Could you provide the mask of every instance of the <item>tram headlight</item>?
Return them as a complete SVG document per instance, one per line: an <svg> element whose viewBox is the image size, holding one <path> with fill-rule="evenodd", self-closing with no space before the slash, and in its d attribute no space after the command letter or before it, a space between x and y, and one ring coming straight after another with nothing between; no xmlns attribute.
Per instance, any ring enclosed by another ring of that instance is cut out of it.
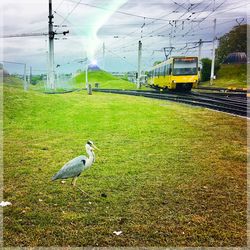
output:
<svg viewBox="0 0 250 250"><path fill-rule="evenodd" d="M176 81L174 80L172 80L172 83L176 83Z"/></svg>

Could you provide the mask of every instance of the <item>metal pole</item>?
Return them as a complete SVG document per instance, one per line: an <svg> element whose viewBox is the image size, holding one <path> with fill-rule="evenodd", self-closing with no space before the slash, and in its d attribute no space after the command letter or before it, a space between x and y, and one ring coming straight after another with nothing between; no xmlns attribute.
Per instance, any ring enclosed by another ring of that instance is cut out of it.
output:
<svg viewBox="0 0 250 250"><path fill-rule="evenodd" d="M139 41L138 52L138 71L137 86L138 90L141 86L140 84L141 72L141 57L142 51L141 53L142 49L142 43L143 42Z"/></svg>
<svg viewBox="0 0 250 250"><path fill-rule="evenodd" d="M216 33L216 19L214 19L213 35L213 42L212 57L211 71L210 80L210 85L213 85L214 76L214 72L215 58L215 49Z"/></svg>
<svg viewBox="0 0 250 250"><path fill-rule="evenodd" d="M26 64L24 64L24 90L27 91L27 85L26 72Z"/></svg>
<svg viewBox="0 0 250 250"><path fill-rule="evenodd" d="M30 65L30 79L29 84L31 84L32 80L32 67Z"/></svg>
<svg viewBox="0 0 250 250"><path fill-rule="evenodd" d="M30 71L27 76L27 87L28 89L28 85L30 84Z"/></svg>
<svg viewBox="0 0 250 250"><path fill-rule="evenodd" d="M169 37L169 41L170 49L168 57L172 56L171 55L172 49L172 36L173 30L173 26L171 23L171 32Z"/></svg>
<svg viewBox="0 0 250 250"><path fill-rule="evenodd" d="M45 40L46 52L46 62L47 70L46 79L46 83L44 83L44 86L45 90L48 89L49 85L49 63L48 48L47 39Z"/></svg>
<svg viewBox="0 0 250 250"><path fill-rule="evenodd" d="M86 88L88 88L88 62L86 62L86 69L85 73L86 81Z"/></svg>
<svg viewBox="0 0 250 250"><path fill-rule="evenodd" d="M49 26L48 24L49 32L49 72L48 73L49 77L49 82L50 88L55 89L55 78L54 61L54 36L53 25L53 21L52 21L54 17L52 13L52 0L49 0L49 17L48 15L49 21Z"/></svg>
<svg viewBox="0 0 250 250"><path fill-rule="evenodd" d="M201 60L201 51L202 43L202 39L200 39L199 42L199 46L198 59L200 63Z"/></svg>

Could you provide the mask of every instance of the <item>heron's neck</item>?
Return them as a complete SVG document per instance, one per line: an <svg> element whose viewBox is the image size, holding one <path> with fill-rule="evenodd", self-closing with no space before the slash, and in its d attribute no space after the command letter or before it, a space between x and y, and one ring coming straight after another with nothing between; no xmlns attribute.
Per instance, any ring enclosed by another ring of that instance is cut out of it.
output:
<svg viewBox="0 0 250 250"><path fill-rule="evenodd" d="M95 155L93 151L89 150L87 150L87 153L89 157L88 160L91 164L95 161Z"/></svg>

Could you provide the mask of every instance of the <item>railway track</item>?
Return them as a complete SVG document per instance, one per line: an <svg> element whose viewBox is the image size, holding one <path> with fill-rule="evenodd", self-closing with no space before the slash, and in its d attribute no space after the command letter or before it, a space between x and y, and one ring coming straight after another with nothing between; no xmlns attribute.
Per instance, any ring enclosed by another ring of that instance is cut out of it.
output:
<svg viewBox="0 0 250 250"><path fill-rule="evenodd" d="M129 90L107 89L93 89L93 91L100 92L118 94L123 94L127 95L140 96L157 99L173 101L187 104L197 106L205 107L211 109L242 116L247 116L247 100L246 95L235 95L231 94L223 95L212 93L200 93L196 92L186 93L178 93L174 92L170 93L164 93L158 92L154 90Z"/></svg>
<svg viewBox="0 0 250 250"><path fill-rule="evenodd" d="M215 93L193 92L188 93L174 92L160 92L156 90L132 90L110 89L102 89L94 88L93 91L100 92L118 94L122 94L136 96L142 96L144 97L171 101L188 104L190 105L199 106L228 113L234 114L246 117L247 115L247 95L242 93L223 93L219 92ZM76 89L60 92L44 92L47 94L62 94L86 90L85 88L83 89Z"/></svg>
<svg viewBox="0 0 250 250"><path fill-rule="evenodd" d="M247 88L243 88L229 87L228 88L216 87L200 86L198 86L197 89L202 90L216 91L227 92L234 92L245 93L247 92Z"/></svg>

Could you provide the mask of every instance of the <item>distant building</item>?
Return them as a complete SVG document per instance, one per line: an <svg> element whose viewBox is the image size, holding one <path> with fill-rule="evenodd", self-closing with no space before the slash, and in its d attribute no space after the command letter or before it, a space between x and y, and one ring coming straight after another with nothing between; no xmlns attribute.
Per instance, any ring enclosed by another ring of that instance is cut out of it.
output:
<svg viewBox="0 0 250 250"><path fill-rule="evenodd" d="M136 72L134 71L131 71L127 72L110 72L112 75L120 78L125 78L129 81L135 83L136 83Z"/></svg>
<svg viewBox="0 0 250 250"><path fill-rule="evenodd" d="M246 64L247 62L247 56L245 52L236 52L234 53L230 53L226 58L223 63L224 64Z"/></svg>
<svg viewBox="0 0 250 250"><path fill-rule="evenodd" d="M112 75L117 77L121 78L125 77L126 73L124 72L110 72Z"/></svg>

